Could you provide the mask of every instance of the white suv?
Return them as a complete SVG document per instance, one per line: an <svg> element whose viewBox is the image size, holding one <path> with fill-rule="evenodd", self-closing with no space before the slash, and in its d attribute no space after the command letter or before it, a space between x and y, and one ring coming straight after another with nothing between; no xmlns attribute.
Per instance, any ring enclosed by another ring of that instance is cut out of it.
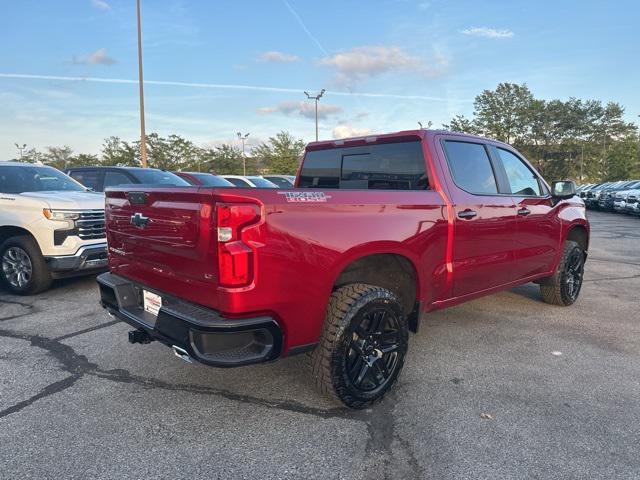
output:
<svg viewBox="0 0 640 480"><path fill-rule="evenodd" d="M17 162L0 162L0 279L12 293L26 295L41 292L50 286L52 279L94 272L105 267L107 262L104 216L104 194L91 191L61 172L51 167Z"/></svg>

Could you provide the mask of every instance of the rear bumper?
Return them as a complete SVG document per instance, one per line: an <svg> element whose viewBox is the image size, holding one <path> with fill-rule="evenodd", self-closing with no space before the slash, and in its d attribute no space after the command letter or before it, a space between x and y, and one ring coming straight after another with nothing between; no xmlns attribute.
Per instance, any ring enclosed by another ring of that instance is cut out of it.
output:
<svg viewBox="0 0 640 480"><path fill-rule="evenodd" d="M74 255L52 256L45 256L45 260L50 270L53 274L63 275L69 273L81 272L87 270L93 270L107 267L107 246L105 242L100 244L88 245L80 248Z"/></svg>
<svg viewBox="0 0 640 480"><path fill-rule="evenodd" d="M274 319L268 316L240 319L231 319L225 318L215 311L192 303L187 302L110 273L103 273L97 277L101 296L101 305L108 311L119 319L137 328L145 331L151 338L171 347L177 347L199 362L216 367L232 367L269 361L277 358L281 353L283 336L280 327ZM156 317L143 309L142 294L143 289L161 296L163 304Z"/></svg>

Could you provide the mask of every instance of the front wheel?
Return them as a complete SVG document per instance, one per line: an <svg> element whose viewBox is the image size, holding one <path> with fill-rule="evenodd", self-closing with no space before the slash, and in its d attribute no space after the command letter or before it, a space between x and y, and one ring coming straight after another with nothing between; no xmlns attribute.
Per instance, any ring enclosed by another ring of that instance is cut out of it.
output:
<svg viewBox="0 0 640 480"><path fill-rule="evenodd" d="M6 240L0 247L0 276L11 292L20 295L28 295L35 294L48 289L52 281L50 273L39 247L34 239L28 236L15 236Z"/></svg>
<svg viewBox="0 0 640 480"><path fill-rule="evenodd" d="M585 253L581 246L577 242L571 241L565 241L563 254L556 271L553 276L546 279L540 283L541 294L543 299L546 303L563 306L568 306L573 304L577 300L582 286L584 273Z"/></svg>
<svg viewBox="0 0 640 480"><path fill-rule="evenodd" d="M401 303L392 292L380 287L363 284L350 284L337 289L330 298L320 343L310 355L312 373L319 390L349 407L358 409L365 408L380 400L395 382L403 366L408 346L408 327Z"/></svg>

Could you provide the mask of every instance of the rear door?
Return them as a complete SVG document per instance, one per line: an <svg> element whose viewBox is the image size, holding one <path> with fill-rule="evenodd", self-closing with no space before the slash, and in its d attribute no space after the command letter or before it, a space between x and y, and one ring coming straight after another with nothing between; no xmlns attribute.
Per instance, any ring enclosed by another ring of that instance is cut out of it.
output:
<svg viewBox="0 0 640 480"><path fill-rule="evenodd" d="M454 234L453 265L454 278L453 287L453 295L457 297L475 293L507 283L517 277L515 270L515 258L513 250L517 218L515 203L511 196L499 194L499 185L493 160L489 151L489 146L481 142L455 137L443 137L442 144L451 175L450 196L453 203L455 230Z"/></svg>
<svg viewBox="0 0 640 480"><path fill-rule="evenodd" d="M547 272L552 268L560 241L561 227L551 196L544 182L528 163L514 151L500 147L491 147L496 157L498 167L505 175L512 197L517 209L517 228L515 238L515 252L519 279Z"/></svg>

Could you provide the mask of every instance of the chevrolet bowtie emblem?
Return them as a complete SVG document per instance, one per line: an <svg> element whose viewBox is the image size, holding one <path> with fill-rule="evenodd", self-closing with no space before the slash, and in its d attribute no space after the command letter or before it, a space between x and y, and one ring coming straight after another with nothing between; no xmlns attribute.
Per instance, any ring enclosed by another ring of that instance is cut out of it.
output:
<svg viewBox="0 0 640 480"><path fill-rule="evenodd" d="M141 229L145 228L147 224L149 221L149 217L145 217L140 213L136 213L130 217L130 223L136 227Z"/></svg>

